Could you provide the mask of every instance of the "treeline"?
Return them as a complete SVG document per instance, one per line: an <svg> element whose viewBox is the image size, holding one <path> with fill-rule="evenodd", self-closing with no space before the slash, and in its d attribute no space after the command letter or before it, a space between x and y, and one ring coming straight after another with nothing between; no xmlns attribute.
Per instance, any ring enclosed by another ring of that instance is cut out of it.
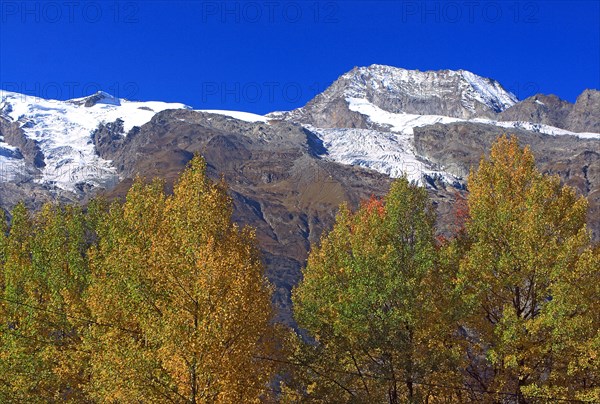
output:
<svg viewBox="0 0 600 404"><path fill-rule="evenodd" d="M520 148L516 139L502 137L468 179L468 199L457 202L455 234L447 239L436 234L434 210L425 190L401 178L394 182L386 198L368 200L355 212L342 205L333 228L312 250L300 284L293 290L294 315L300 329L293 331L275 323L270 293L253 230L232 224L233 205L224 185L207 179L203 159L195 157L167 196L162 182L135 181L125 200L109 204L98 199L85 207L47 205L35 214L19 204L13 211L10 226L0 217L0 403L128 403L289 402L416 403L600 401L600 247L593 246L585 223L587 202L553 176L541 175L528 148Z"/></svg>

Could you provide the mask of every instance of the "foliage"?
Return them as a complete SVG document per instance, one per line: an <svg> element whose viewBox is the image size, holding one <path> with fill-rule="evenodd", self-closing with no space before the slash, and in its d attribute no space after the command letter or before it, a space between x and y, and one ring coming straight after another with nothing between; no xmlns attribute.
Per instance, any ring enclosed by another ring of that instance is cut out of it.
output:
<svg viewBox="0 0 600 404"><path fill-rule="evenodd" d="M77 208L47 205L33 218L21 203L12 211L12 225L7 239L3 230L0 242L2 273L1 339L0 372L3 376L0 382L0 396L3 401L45 402L58 401L84 402L86 397L82 389L85 380L85 353L81 351L81 333L87 323L79 319L86 317L87 312L82 300L82 294L88 284L89 272L85 256L86 246L86 223L82 212Z"/></svg>
<svg viewBox="0 0 600 404"><path fill-rule="evenodd" d="M451 370L457 363L457 347L453 344L455 330L454 301L451 289L452 282L444 271L447 267L439 262L434 233L435 216L425 190L403 179L395 181L384 202L373 198L354 214L342 205L333 229L310 254L303 280L293 292L296 320L315 339L314 343L298 344L291 361L302 364L300 376L304 378L304 388L308 395L323 398L327 401L368 402L420 402L431 396L452 396L454 391L439 391L435 386L456 383Z"/></svg>
<svg viewBox="0 0 600 404"><path fill-rule="evenodd" d="M592 367L580 364L572 355L578 353L596 354L598 325L592 317L598 290L598 265L592 262L589 247L589 234L585 225L587 202L571 188L561 185L558 176L543 175L536 169L533 156L528 148L520 148L516 138L501 137L492 147L489 159L482 159L478 170L471 172L468 183L469 193L469 216L466 227L470 245L460 265L459 290L472 312L465 325L473 345L473 351L486 358L493 373L490 378L480 372L471 372L479 385L487 389L512 392L522 401L537 387L559 384L566 397L573 397L574 390L591 382ZM582 287L581 292L575 292L575 285ZM577 339L584 344L575 343L571 338ZM589 293L581 293L589 287Z"/></svg>
<svg viewBox="0 0 600 404"><path fill-rule="evenodd" d="M0 402L122 402L229 403L266 401L385 402L544 402L559 399L600 402L600 245L592 246L585 224L587 201L570 188L561 185L558 177L539 173L529 148L521 148L515 138L501 137L469 177L467 198L456 194L454 236L436 234L434 212L426 190L402 178L394 182L385 199L370 198L355 213L343 204L333 227L310 252L303 279L292 293L297 330L285 333L274 321L270 284L266 281L254 231L232 224L233 203L224 184L207 179L205 161L194 157L169 196L160 180L147 183L137 178L124 201L93 200L86 208L48 204L33 214L21 203L12 210L10 226L0 210ZM282 379L280 395L274 395L271 385Z"/></svg>
<svg viewBox="0 0 600 404"><path fill-rule="evenodd" d="M144 402L253 402L265 397L268 383L273 374L275 362L259 359L272 356L275 332L270 301L270 288L265 280L253 231L246 229L240 230L231 222L232 204L222 184L215 184L206 178L204 161L196 157L176 184L173 196L165 196L159 181L146 185L138 179L129 192L123 205L113 204L99 231L100 244L91 251L93 281L88 300L92 313L99 324L92 329L88 343L93 351L91 393L98 401L134 402L143 397Z"/></svg>

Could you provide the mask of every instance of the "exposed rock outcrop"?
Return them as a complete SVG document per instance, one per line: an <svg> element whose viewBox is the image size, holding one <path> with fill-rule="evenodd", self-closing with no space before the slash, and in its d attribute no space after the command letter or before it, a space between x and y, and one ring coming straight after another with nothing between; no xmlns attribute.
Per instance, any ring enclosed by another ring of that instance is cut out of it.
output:
<svg viewBox="0 0 600 404"><path fill-rule="evenodd" d="M20 152L28 162L32 164L36 168L43 168L45 165L44 156L36 141L26 137L19 122L11 122L1 117L0 118L0 136L3 136L5 142L10 145L18 148Z"/></svg>

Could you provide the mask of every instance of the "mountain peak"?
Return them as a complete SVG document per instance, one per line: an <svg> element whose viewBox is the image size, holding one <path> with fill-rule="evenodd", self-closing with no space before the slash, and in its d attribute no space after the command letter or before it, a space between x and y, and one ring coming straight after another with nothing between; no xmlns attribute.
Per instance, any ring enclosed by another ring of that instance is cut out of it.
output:
<svg viewBox="0 0 600 404"><path fill-rule="evenodd" d="M495 80L479 76L466 70L411 70L385 65L373 64L369 66L356 67L342 75L322 93L316 96L303 107L277 116L319 127L369 128L371 126L364 116L358 113L351 105L369 105L385 113L441 116L462 119L482 118L487 119L496 119L498 114L516 104L518 100L516 96L505 89Z"/></svg>
<svg viewBox="0 0 600 404"><path fill-rule="evenodd" d="M86 97L68 100L66 101L80 106L91 107L97 104L104 104L109 105L120 106L122 101L118 98L104 91L99 91L94 94Z"/></svg>
<svg viewBox="0 0 600 404"><path fill-rule="evenodd" d="M483 77L466 70L430 70L426 71L412 70L384 65L374 64L367 67L357 67L338 78L346 87L344 91L346 95L352 98L365 98L372 102L369 98L373 92L381 93L378 98L385 96L392 98L406 98L404 105L393 105L399 103L383 102L393 109L387 109L385 105L377 105L388 112L402 112L422 114L435 114L453 116L459 118L471 118L475 116L488 116L499 113L515 104L518 100L513 94L506 90L495 80ZM429 103L443 105L445 98L451 96L462 107L463 111L455 110L448 114L444 111L436 111L437 107L429 108L424 106L410 105L410 100L418 100L417 104Z"/></svg>

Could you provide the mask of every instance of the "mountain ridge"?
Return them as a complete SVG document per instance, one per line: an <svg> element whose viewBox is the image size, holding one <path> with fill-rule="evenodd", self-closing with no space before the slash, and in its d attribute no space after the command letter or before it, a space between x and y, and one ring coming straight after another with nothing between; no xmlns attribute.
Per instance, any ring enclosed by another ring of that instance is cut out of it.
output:
<svg viewBox="0 0 600 404"><path fill-rule="evenodd" d="M299 278L310 244L318 241L323 231L331 227L338 207L343 202L355 208L363 198L385 195L393 177L406 175L426 188L436 209L440 234L451 234L454 201L466 192L466 174L479 160L497 136L511 132L531 147L542 171L559 175L563 182L574 187L590 201L589 226L596 241L600 239L600 132L575 132L552 125L583 129L598 127L597 90L585 90L574 105L553 96L539 96L510 104L511 97L489 79L472 79L481 86L476 91L460 71L436 75L447 86L433 94L427 91L431 84L414 85L408 90L423 89L423 98L407 96L403 70L378 65L350 70L301 109L262 116L238 111L194 110L184 104L122 100L103 93L68 101L46 100L0 91L0 207L8 212L20 200L35 209L45 202L82 203L99 194L112 199L123 197L136 176L165 178L167 189L196 152L204 155L211 178L225 177L234 201L234 221L255 227L269 277L277 289L275 299L284 321L290 321L290 290ZM396 75L390 79L380 76L387 70Z"/></svg>

